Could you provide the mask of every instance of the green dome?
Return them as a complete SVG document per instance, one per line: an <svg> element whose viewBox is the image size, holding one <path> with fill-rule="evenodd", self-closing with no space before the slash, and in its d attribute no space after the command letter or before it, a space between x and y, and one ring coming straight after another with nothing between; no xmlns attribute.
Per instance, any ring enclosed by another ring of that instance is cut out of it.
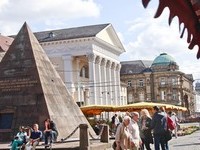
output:
<svg viewBox="0 0 200 150"><path fill-rule="evenodd" d="M152 66L165 66L171 64L176 64L176 63L173 57L172 57L166 53L163 53L161 54L157 57L155 58L152 64Z"/></svg>

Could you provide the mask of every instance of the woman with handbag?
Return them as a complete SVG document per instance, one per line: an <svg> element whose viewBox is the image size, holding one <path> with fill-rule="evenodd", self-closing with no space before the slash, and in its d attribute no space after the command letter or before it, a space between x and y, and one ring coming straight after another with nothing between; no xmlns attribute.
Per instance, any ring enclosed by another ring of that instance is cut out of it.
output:
<svg viewBox="0 0 200 150"><path fill-rule="evenodd" d="M140 136L142 140L142 142L141 149L144 150L144 146L145 146L147 150L151 150L150 145L151 144L153 144L153 137L151 131L152 131L151 128L151 120L152 120L148 110L146 109L142 109L140 113L141 115L139 123L140 132Z"/></svg>
<svg viewBox="0 0 200 150"><path fill-rule="evenodd" d="M128 150L130 146L130 141L131 135L128 127L130 123L131 118L129 116L125 116L123 119L123 122L119 124L119 127L118 125L116 133L115 138L116 147L115 150Z"/></svg>

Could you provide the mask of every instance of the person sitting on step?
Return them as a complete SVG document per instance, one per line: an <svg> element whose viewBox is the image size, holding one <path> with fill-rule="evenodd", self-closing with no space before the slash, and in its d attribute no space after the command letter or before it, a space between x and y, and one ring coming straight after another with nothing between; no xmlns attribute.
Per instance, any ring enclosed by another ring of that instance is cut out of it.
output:
<svg viewBox="0 0 200 150"><path fill-rule="evenodd" d="M45 141L45 145L46 147L50 145L48 144L53 144L51 143L54 142L57 140L58 132L56 126L56 125L53 121L48 118L48 120L47 118L44 122L45 126L44 135ZM50 139L50 143L47 141Z"/></svg>

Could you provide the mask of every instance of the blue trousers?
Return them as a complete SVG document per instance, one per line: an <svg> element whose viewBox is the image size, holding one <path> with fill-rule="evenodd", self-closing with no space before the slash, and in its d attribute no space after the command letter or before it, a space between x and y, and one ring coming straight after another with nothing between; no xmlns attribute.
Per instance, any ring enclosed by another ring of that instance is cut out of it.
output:
<svg viewBox="0 0 200 150"><path fill-rule="evenodd" d="M165 135L163 134L164 135L160 134L154 134L154 142L155 150L160 150L160 145L162 150L167 150L166 147L168 148L168 145L165 139Z"/></svg>
<svg viewBox="0 0 200 150"><path fill-rule="evenodd" d="M18 148L17 147L22 145L24 143L22 141L18 140L14 140L12 144L12 146L11 150L18 150Z"/></svg>
<svg viewBox="0 0 200 150"><path fill-rule="evenodd" d="M48 139L50 139L50 142L51 144L54 139L55 141L57 137L57 133L54 131L46 131L44 134L45 140L45 144L48 144Z"/></svg>

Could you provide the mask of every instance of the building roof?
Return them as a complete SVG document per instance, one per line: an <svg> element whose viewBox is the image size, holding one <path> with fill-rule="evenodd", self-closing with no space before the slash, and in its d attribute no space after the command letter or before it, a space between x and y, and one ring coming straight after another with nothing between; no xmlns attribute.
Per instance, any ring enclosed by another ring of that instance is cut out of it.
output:
<svg viewBox="0 0 200 150"><path fill-rule="evenodd" d="M105 42L110 45L111 45L118 49L117 50L116 52L120 54L124 52L125 52L125 50L118 36L113 27L110 23L105 24L91 25L86 26L69 28L53 30L43 31L39 32L35 32L34 34L39 42L41 43L46 42L59 41L75 39L84 38L96 37L97 40L103 42ZM10 37L14 37L17 35L13 35Z"/></svg>
<svg viewBox="0 0 200 150"><path fill-rule="evenodd" d="M14 39L13 38L1 35L0 36L0 52L6 52L7 51L9 47L12 43Z"/></svg>
<svg viewBox="0 0 200 150"><path fill-rule="evenodd" d="M166 53L161 53L160 55L155 58L152 64L152 68L154 66L165 66L173 63L176 64L175 59Z"/></svg>
<svg viewBox="0 0 200 150"><path fill-rule="evenodd" d="M193 75L191 74L185 74L186 77L191 80L195 80L193 78Z"/></svg>
<svg viewBox="0 0 200 150"><path fill-rule="evenodd" d="M88 37L93 37L98 34L98 33L109 25L111 24L100 24L98 25L94 25L79 27L69 28L65 29L51 30L47 31L35 32L34 34L40 43L41 42L46 42L62 40L71 39L81 38Z"/></svg>
<svg viewBox="0 0 200 150"><path fill-rule="evenodd" d="M127 61L121 62L122 68L121 66L120 74L136 74L144 72L151 71L151 68L149 71L148 69L151 65L153 61L149 60L137 60L135 61Z"/></svg>

